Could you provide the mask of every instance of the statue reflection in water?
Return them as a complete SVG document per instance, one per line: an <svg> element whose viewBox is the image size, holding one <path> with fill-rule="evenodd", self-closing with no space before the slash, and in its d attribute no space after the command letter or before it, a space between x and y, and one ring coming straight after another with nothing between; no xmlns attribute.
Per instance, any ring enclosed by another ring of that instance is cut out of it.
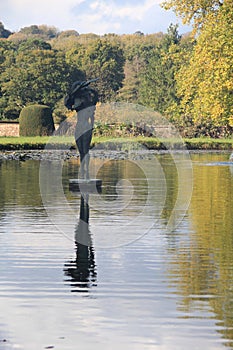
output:
<svg viewBox="0 0 233 350"><path fill-rule="evenodd" d="M76 144L80 154L80 168L79 179L84 180L84 184L88 185L89 181L89 150L91 142L94 123L94 116L96 103L98 102L98 92L88 86L89 84L98 80L98 78L85 81L77 81L73 83L69 92L64 99L65 106L70 110L75 110L78 117L75 132L75 136ZM76 260L65 265L65 274L70 277L71 285L77 287L74 291L87 291L89 287L95 284L96 278L96 274L94 252L91 235L89 229L89 198L88 191L85 193L81 192L80 212L80 216L78 224L75 231L76 257Z"/></svg>
<svg viewBox="0 0 233 350"><path fill-rule="evenodd" d="M91 234L89 228L89 202L88 204L89 197L88 193L84 193L86 194L81 194L80 205L80 214L79 221L76 227L75 232L76 258L75 260L65 264L65 270L64 268L65 275L70 277L69 281L72 287L76 287L71 292L87 292L89 288L96 285L96 281L97 277L96 270L94 250L92 243L92 239Z"/></svg>

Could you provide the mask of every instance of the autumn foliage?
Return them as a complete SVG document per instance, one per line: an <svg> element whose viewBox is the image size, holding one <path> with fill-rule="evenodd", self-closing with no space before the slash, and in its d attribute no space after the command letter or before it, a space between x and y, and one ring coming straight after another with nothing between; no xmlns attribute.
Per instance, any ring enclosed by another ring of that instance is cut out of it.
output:
<svg viewBox="0 0 233 350"><path fill-rule="evenodd" d="M177 25L170 25L166 33L145 34L138 32L128 35L107 34L103 36L92 34L80 34L73 30L60 32L53 27L41 26L32 26L23 28L17 33L11 34L1 27L2 38L0 42L0 119L17 119L22 108L30 104L41 104L51 106L55 120L64 120L66 113L63 103L63 98L72 81L99 77L99 81L92 86L98 90L101 103L116 102L128 102L149 107L165 116L178 127L181 133L187 137L209 136L217 138L231 136L233 125L233 14L232 0L166 0L163 4L164 8L173 10L183 19L184 23L192 23L194 31L180 36Z"/></svg>

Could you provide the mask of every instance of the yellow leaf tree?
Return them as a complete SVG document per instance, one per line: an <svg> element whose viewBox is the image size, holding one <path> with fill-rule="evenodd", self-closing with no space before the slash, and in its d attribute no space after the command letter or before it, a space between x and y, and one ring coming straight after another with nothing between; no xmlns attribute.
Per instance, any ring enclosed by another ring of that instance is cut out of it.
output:
<svg viewBox="0 0 233 350"><path fill-rule="evenodd" d="M219 9L223 4L223 0L182 0L184 1L176 0L164 0L161 6L168 10L172 9L177 15L182 18L184 24L188 24L193 23L195 29L201 28L203 24L206 20L206 16L210 13L214 13L219 10Z"/></svg>
<svg viewBox="0 0 233 350"><path fill-rule="evenodd" d="M178 94L181 98L180 111L183 115L191 116L194 122L198 122L210 120L215 125L228 126L232 124L233 106L233 53L232 49L233 45L233 11L232 0L226 0L223 2L207 0L209 1L193 0L180 2L175 0L169 0L165 3L167 8L174 8L176 12L180 14L188 21L194 20L194 26L199 26L200 30L196 36L196 44L192 54L186 65L179 70L176 76L178 90Z"/></svg>

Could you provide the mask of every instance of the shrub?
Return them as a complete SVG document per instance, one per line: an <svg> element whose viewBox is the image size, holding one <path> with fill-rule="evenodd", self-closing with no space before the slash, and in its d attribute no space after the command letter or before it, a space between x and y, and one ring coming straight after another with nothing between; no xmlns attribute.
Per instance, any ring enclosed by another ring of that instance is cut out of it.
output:
<svg viewBox="0 0 233 350"><path fill-rule="evenodd" d="M46 136L50 135L54 132L55 128L54 127L54 123L51 110L48 106L42 105L30 105L23 108L20 113L19 120L19 124L20 136Z"/></svg>
<svg viewBox="0 0 233 350"><path fill-rule="evenodd" d="M233 130L233 126L227 124L223 125L222 125L216 121L210 118L197 121L194 121L192 117L188 116L182 116L182 118L175 120L172 121L175 126L179 131L181 136L185 138L191 138L208 137L217 139L218 138L228 138L232 136Z"/></svg>

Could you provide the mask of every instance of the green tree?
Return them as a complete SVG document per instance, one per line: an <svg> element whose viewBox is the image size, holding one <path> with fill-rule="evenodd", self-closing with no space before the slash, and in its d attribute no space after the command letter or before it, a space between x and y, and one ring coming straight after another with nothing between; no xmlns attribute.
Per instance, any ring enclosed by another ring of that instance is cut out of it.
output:
<svg viewBox="0 0 233 350"><path fill-rule="evenodd" d="M78 70L71 67L66 63L65 56L61 53L50 50L33 49L24 51L19 50L14 56L4 62L4 70L0 77L1 88L0 107L3 102L6 108L3 113L3 117L9 117L9 112L6 116L6 110L15 111L14 115L18 115L21 109L28 104L33 103L45 104L53 108L56 101L63 97L72 81L78 79L79 75Z"/></svg>
<svg viewBox="0 0 233 350"><path fill-rule="evenodd" d="M7 38L12 34L9 30L5 29L5 28L2 22L0 22L0 38Z"/></svg>
<svg viewBox="0 0 233 350"><path fill-rule="evenodd" d="M7 118L10 114L13 118L17 118L18 114L17 112L15 115L15 111L13 107L8 106L8 98L2 88L3 76L6 69L14 64L14 59L17 48L16 47L11 41L5 40L0 40L0 83L1 81L0 88L0 119Z"/></svg>
<svg viewBox="0 0 233 350"><path fill-rule="evenodd" d="M51 50L51 45L47 42L39 38L35 38L31 37L26 40L19 43L18 47L18 51L35 50Z"/></svg>
<svg viewBox="0 0 233 350"><path fill-rule="evenodd" d="M31 36L38 36L42 38L40 39L46 39L44 38L50 39L56 37L58 33L58 31L55 27L51 27L44 25L36 26L38 25L30 25L32 26L21 28L19 32L20 33L25 34Z"/></svg>
<svg viewBox="0 0 233 350"><path fill-rule="evenodd" d="M30 39L40 39L46 41L50 40L57 37L58 35L58 29L54 27L52 27L45 25L38 25L40 26L34 25L32 25L28 27L21 28L19 32L16 32L11 35L10 34L9 40L10 40L16 43Z"/></svg>
<svg viewBox="0 0 233 350"><path fill-rule="evenodd" d="M79 33L75 30L67 30L63 31L58 35L59 39L71 37L71 36L78 37L79 35Z"/></svg>
<svg viewBox="0 0 233 350"><path fill-rule="evenodd" d="M142 72L142 76L141 83L139 87L139 100L142 104L153 108L163 114L167 114L174 104L178 102L178 98L176 92L176 83L174 77L180 63L177 59L177 56L181 49L180 40L181 42L181 37L178 33L177 26L171 25L168 29L168 31L160 43L153 51L144 72Z"/></svg>
<svg viewBox="0 0 233 350"><path fill-rule="evenodd" d="M143 71L144 71L150 57L155 49L163 38L164 34L160 33L145 35L139 31L132 34L117 36L118 44L122 47L124 54L125 59L124 72L125 76L122 87L119 91L117 96L117 100L121 101L134 102L138 103L139 95L139 88Z"/></svg>
<svg viewBox="0 0 233 350"><path fill-rule="evenodd" d="M148 62L148 60L156 46L156 43L152 45L153 44L148 44L141 40L142 42L131 47L126 48L124 52L126 60L125 62L124 69L125 78L124 79L122 88L119 91L117 99L129 102L138 102L139 94L139 88L141 80L142 73L144 70ZM134 35L139 35L138 33Z"/></svg>
<svg viewBox="0 0 233 350"><path fill-rule="evenodd" d="M13 56L15 51L17 50L17 46L10 41L6 40L2 39L4 40L0 40L0 74L3 72L4 68L4 62L6 62L9 56Z"/></svg>
<svg viewBox="0 0 233 350"><path fill-rule="evenodd" d="M67 55L68 62L71 63L76 64L79 69L84 71L86 78L93 78L97 77L100 79L95 83L95 87L97 88L101 102L109 101L114 98L117 92L121 88L124 75L124 59L123 50L113 43L106 39L97 39L86 47L84 45L80 45L77 49L70 51Z"/></svg>

